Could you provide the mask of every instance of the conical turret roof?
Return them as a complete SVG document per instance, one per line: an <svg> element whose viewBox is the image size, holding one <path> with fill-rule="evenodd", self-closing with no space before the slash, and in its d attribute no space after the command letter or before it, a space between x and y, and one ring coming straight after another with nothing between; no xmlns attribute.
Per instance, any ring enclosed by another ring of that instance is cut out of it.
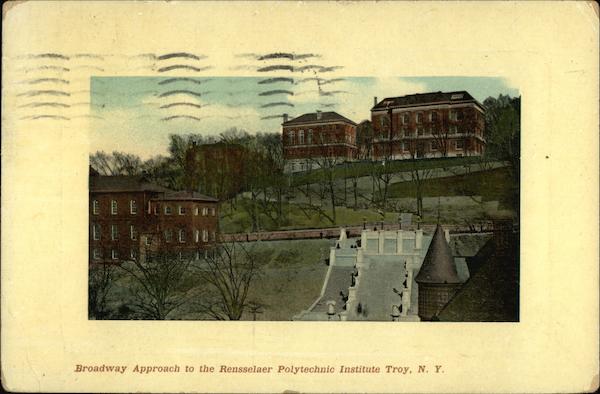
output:
<svg viewBox="0 0 600 394"><path fill-rule="evenodd" d="M453 284L462 283L457 274L457 270L451 250L446 240L442 227L438 224L419 272L415 278L416 282L422 283L445 284L443 283Z"/></svg>

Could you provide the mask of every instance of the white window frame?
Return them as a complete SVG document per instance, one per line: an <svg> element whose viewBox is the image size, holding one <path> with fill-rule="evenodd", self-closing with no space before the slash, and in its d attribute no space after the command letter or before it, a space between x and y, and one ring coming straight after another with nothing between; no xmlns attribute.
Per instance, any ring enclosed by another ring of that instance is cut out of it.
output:
<svg viewBox="0 0 600 394"><path fill-rule="evenodd" d="M136 215L137 213L137 204L136 200L130 200L130 214L132 215Z"/></svg>
<svg viewBox="0 0 600 394"><path fill-rule="evenodd" d="M165 242L169 243L172 242L172 235L173 237L172 230L170 229L166 229L164 232L164 233Z"/></svg>
<svg viewBox="0 0 600 394"><path fill-rule="evenodd" d="M406 112L405 111L402 115L402 124L406 125L410 123L410 113Z"/></svg>
<svg viewBox="0 0 600 394"><path fill-rule="evenodd" d="M166 204L164 207L164 214L167 215L172 215L172 210L170 205Z"/></svg>
<svg viewBox="0 0 600 394"><path fill-rule="evenodd" d="M186 238L185 229L179 229L178 234L178 241L181 243L185 243L186 241L185 236Z"/></svg>
<svg viewBox="0 0 600 394"><path fill-rule="evenodd" d="M416 115L416 123L419 124L423 123L423 119L424 115L422 112L418 112Z"/></svg>
<svg viewBox="0 0 600 394"><path fill-rule="evenodd" d="M135 262L137 259L137 253L136 249L132 248L130 251L130 259L134 260Z"/></svg>
<svg viewBox="0 0 600 394"><path fill-rule="evenodd" d="M202 216L208 216L208 209L207 207L203 207L202 210Z"/></svg>
<svg viewBox="0 0 600 394"><path fill-rule="evenodd" d="M178 214L181 215L185 215L186 213L185 207L181 205L179 205L178 208Z"/></svg>
<svg viewBox="0 0 600 394"><path fill-rule="evenodd" d="M304 143L304 130L299 130L298 135L298 143L299 145L303 145Z"/></svg>
<svg viewBox="0 0 600 394"><path fill-rule="evenodd" d="M197 206L195 206L194 211L194 215L197 216L199 215L199 207Z"/></svg>
<svg viewBox="0 0 600 394"><path fill-rule="evenodd" d="M154 215L158 215L159 213L159 206L157 203L154 207Z"/></svg>
<svg viewBox="0 0 600 394"><path fill-rule="evenodd" d="M311 129L308 130L307 139L307 144L312 144L313 138L313 130Z"/></svg>
<svg viewBox="0 0 600 394"><path fill-rule="evenodd" d="M118 225L114 224L111 224L111 240L116 241L114 240L118 240L119 233L118 230Z"/></svg>
<svg viewBox="0 0 600 394"><path fill-rule="evenodd" d="M102 257L101 249L97 248L94 248L92 254L92 258L95 260L100 260Z"/></svg>
<svg viewBox="0 0 600 394"><path fill-rule="evenodd" d="M96 223L93 223L92 226L92 236L93 240L100 240L101 238L101 228L100 224Z"/></svg>
<svg viewBox="0 0 600 394"><path fill-rule="evenodd" d="M99 201L97 200L93 200L92 203L92 214L94 215L98 215L99 213Z"/></svg>
<svg viewBox="0 0 600 394"><path fill-rule="evenodd" d="M200 239L200 231L196 229L195 232L195 242L198 243L199 243Z"/></svg>
<svg viewBox="0 0 600 394"><path fill-rule="evenodd" d="M204 242L208 242L208 238L209 234L208 230L204 229L202 231L202 241Z"/></svg>
<svg viewBox="0 0 600 394"><path fill-rule="evenodd" d="M211 208L211 214L213 217L216 216L216 210L213 206L213 208Z"/></svg>
<svg viewBox="0 0 600 394"><path fill-rule="evenodd" d="M118 251L115 249L111 249L111 259L114 260L118 260Z"/></svg>
<svg viewBox="0 0 600 394"><path fill-rule="evenodd" d="M111 215L117 215L118 213L118 205L117 200L111 200Z"/></svg>
<svg viewBox="0 0 600 394"><path fill-rule="evenodd" d="M290 145L294 145L295 134L294 130L290 130L289 132L288 130L288 144Z"/></svg>
<svg viewBox="0 0 600 394"><path fill-rule="evenodd" d="M134 225L130 225L130 239L133 240L137 240L137 233L136 229Z"/></svg>
<svg viewBox="0 0 600 394"><path fill-rule="evenodd" d="M152 239L150 235L149 235L147 236L146 236L145 240L145 244L146 246L150 246L152 241Z"/></svg>
<svg viewBox="0 0 600 394"><path fill-rule="evenodd" d="M433 111L429 113L429 118L430 122L435 122L433 121L437 122L437 118L438 114L437 111ZM434 119L434 114L436 117L435 121Z"/></svg>

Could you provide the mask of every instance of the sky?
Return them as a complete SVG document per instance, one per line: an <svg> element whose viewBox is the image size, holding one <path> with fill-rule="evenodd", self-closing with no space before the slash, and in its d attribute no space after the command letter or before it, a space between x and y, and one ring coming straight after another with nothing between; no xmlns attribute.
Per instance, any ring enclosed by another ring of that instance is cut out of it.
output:
<svg viewBox="0 0 600 394"><path fill-rule="evenodd" d="M280 73L274 76L264 77L92 77L90 90L92 119L91 152L102 151L108 152L119 151L137 154L143 159L167 154L169 134L191 134L217 135L233 127L244 130L252 134L259 132L280 132L283 113L287 113L291 118L317 110L334 111L356 122L369 119L374 97L379 99L416 93L443 91L466 90L480 102L491 96L496 97L500 94L518 96L518 89L512 86L503 78L479 77L406 77L386 78L364 77L338 77L326 78L308 73L299 78Z"/></svg>

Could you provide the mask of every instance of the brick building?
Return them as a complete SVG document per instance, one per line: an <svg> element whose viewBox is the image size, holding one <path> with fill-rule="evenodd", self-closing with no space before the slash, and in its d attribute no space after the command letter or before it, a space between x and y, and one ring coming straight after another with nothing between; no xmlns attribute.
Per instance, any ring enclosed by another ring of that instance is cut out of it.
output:
<svg viewBox="0 0 600 394"><path fill-rule="evenodd" d="M304 171L321 166L326 159L330 165L355 160L357 150L356 141L356 123L335 112L318 112L305 114L288 121L285 115L282 127L282 138L285 163L284 172L293 172Z"/></svg>
<svg viewBox="0 0 600 394"><path fill-rule="evenodd" d="M417 94L388 98L378 102L376 97L371 112L371 118L373 129L373 156L376 160L395 159L474 156L483 155L486 143L484 138L485 108L466 91L457 91L453 92L438 92Z"/></svg>
<svg viewBox="0 0 600 394"><path fill-rule="evenodd" d="M175 192L149 182L142 176L102 176L90 167L89 204L89 258L90 263L112 262L116 263L137 258L148 249L160 250L181 255L195 254L210 247L216 240L218 228L218 203L216 199L193 192Z"/></svg>

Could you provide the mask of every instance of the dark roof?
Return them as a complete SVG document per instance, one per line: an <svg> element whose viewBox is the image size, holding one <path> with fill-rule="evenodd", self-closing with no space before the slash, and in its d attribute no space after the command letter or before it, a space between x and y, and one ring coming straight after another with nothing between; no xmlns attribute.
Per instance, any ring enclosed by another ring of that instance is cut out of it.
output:
<svg viewBox="0 0 600 394"><path fill-rule="evenodd" d="M120 192L141 191L164 192L170 190L161 186L160 186L147 181L141 176L109 176L98 175L89 177L89 186L90 192Z"/></svg>
<svg viewBox="0 0 600 394"><path fill-rule="evenodd" d="M466 91L461 91L445 92L437 91L439 92L421 93L402 96L386 98L377 103L371 110L378 110L391 108L421 106L429 104L450 103L456 103L473 102L480 106L483 110L485 108Z"/></svg>
<svg viewBox="0 0 600 394"><path fill-rule="evenodd" d="M165 200L169 201L174 200L198 200L203 201L218 202L218 199L196 192L182 191L171 191L166 193L160 197L156 200Z"/></svg>
<svg viewBox="0 0 600 394"><path fill-rule="evenodd" d="M456 267L451 250L446 240L442 227L438 224L419 272L415 278L416 282L421 283L425 283L442 284L446 283L451 284L462 283L458 276Z"/></svg>
<svg viewBox="0 0 600 394"><path fill-rule="evenodd" d="M514 242L510 248L512 252L505 256L499 256L493 253L491 254L487 251L482 251L482 259L484 260L479 268L459 290L438 315L440 321L492 321L496 322L505 321L519 321L519 263L518 242Z"/></svg>
<svg viewBox="0 0 600 394"><path fill-rule="evenodd" d="M356 123L345 117L335 112L321 112L321 118L317 120L317 112L313 113L309 113L301 115L297 117L282 124L284 126L289 126L298 124L309 123L326 123L337 122L342 121L356 126Z"/></svg>

